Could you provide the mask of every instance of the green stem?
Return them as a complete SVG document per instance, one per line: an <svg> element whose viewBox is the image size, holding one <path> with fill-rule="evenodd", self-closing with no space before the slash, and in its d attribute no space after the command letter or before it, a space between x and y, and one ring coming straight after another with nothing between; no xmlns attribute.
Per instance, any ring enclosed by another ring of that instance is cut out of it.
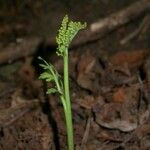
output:
<svg viewBox="0 0 150 150"><path fill-rule="evenodd" d="M73 130L72 117L71 104L70 100L69 85L69 78L68 71L69 73L68 68L68 49L66 49L64 57L64 90L66 103L67 111L65 111L66 124L67 128L67 136L68 146L68 150L74 150L74 145Z"/></svg>

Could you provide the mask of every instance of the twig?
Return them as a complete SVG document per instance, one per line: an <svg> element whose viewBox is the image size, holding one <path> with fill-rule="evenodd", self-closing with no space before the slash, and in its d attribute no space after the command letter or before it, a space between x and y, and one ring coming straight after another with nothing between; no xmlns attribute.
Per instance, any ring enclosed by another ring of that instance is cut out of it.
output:
<svg viewBox="0 0 150 150"><path fill-rule="evenodd" d="M22 104L18 104L15 106L11 106L10 108L6 109L0 111L0 127L7 127L9 126L24 115L32 110L37 107L38 107L39 103L38 104L38 100L34 99L36 100L34 100L30 102L22 102Z"/></svg>
<svg viewBox="0 0 150 150"><path fill-rule="evenodd" d="M112 14L108 17L104 19L99 21L100 22L93 23L90 27L91 31L96 32L101 30L106 29L110 30L115 28L128 22L134 19L140 15L145 11L150 9L150 1L148 0L142 0L138 1L133 4L132 4L126 8L118 12Z"/></svg>
<svg viewBox="0 0 150 150"><path fill-rule="evenodd" d="M92 118L90 116L87 121L86 127L82 141L81 145L81 149L84 149L84 147L87 142L89 135L89 133L91 125Z"/></svg>
<svg viewBox="0 0 150 150"><path fill-rule="evenodd" d="M31 110L31 108L27 108L23 110L15 116L10 120L2 125L4 126L2 127L8 127L9 126L17 120L23 116Z"/></svg>
<svg viewBox="0 0 150 150"><path fill-rule="evenodd" d="M121 43L119 44L123 44L122 45L133 39L133 38L139 34L147 23L149 20L150 22L150 16L148 13L144 18L142 22L138 28L127 36L119 42Z"/></svg>
<svg viewBox="0 0 150 150"><path fill-rule="evenodd" d="M7 47L1 51L0 52L0 65L4 63L10 63L15 60L28 56L32 55L36 52L37 48L37 46L43 41L39 38L35 38L31 37L33 38L24 39L21 43L18 43L13 45L11 44Z"/></svg>

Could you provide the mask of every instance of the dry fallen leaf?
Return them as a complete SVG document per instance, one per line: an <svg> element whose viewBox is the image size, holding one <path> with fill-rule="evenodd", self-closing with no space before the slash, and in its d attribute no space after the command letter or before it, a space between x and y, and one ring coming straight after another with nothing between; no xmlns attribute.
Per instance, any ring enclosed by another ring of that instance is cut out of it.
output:
<svg viewBox="0 0 150 150"><path fill-rule="evenodd" d="M125 103L123 102L127 100L127 98L126 94L123 88L118 88L120 89L116 89L118 90L114 92L113 95L113 101L119 103Z"/></svg>
<svg viewBox="0 0 150 150"><path fill-rule="evenodd" d="M144 49L143 50L129 51L120 51L112 56L110 59L110 62L114 65L124 65L126 62L130 67L132 66L136 66L142 62L148 53L148 50Z"/></svg>

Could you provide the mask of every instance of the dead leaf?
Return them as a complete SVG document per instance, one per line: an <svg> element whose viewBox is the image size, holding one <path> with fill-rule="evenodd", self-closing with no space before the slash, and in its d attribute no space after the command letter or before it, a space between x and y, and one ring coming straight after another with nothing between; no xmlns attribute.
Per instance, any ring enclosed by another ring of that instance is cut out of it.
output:
<svg viewBox="0 0 150 150"><path fill-rule="evenodd" d="M124 65L126 62L130 67L132 66L136 66L140 64L141 64L141 63L144 59L148 53L148 50L144 49L143 50L129 51L120 51L112 56L111 55L110 62L114 65Z"/></svg>
<svg viewBox="0 0 150 150"><path fill-rule="evenodd" d="M80 106L86 109L91 109L95 107L97 106L95 105L102 105L103 101L104 103L103 97L100 96L96 97L89 95L88 95L83 98L78 99L77 102Z"/></svg>
<svg viewBox="0 0 150 150"><path fill-rule="evenodd" d="M82 55L77 66L78 73L77 78L77 82L81 87L89 90L93 92L96 92L98 89L98 82L96 77L96 73L95 70L97 70L96 68L97 62L96 64L97 60L96 57L90 53L88 52L87 52L83 55Z"/></svg>
<svg viewBox="0 0 150 150"><path fill-rule="evenodd" d="M118 88L120 89L116 89L118 90L114 92L113 95L113 101L119 103L125 103L123 102L127 100L127 97L123 88Z"/></svg>

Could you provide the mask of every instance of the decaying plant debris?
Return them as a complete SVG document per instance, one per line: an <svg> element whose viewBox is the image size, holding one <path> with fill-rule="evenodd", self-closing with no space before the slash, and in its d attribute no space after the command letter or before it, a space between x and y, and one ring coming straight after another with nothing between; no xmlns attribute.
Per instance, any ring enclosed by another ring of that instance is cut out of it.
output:
<svg viewBox="0 0 150 150"><path fill-rule="evenodd" d="M96 15L101 15L101 17L91 18L87 32L90 36L83 36L79 35L69 51L70 84L75 136L76 150L117 150L121 149L126 150L130 149L141 150L150 150L150 58L149 39L148 35L149 31L149 21L147 21L140 27L142 22L148 18L150 4L149 0L140 0L131 2L126 1L113 4L108 1L99 0L101 1L92 1L84 5L79 2L74 7L70 13L72 17L76 17L81 20ZM37 57L40 54L49 61L56 67L60 74L63 74L63 61L54 55L55 47L54 36L50 34L53 30L45 33L46 37L31 32L31 28L40 29L43 35L44 28L49 28L50 24L44 24L42 29L40 22L43 14L42 9L42 2L33 6L31 2L26 2L33 16L40 19L39 24L33 22L33 18L16 20L10 26L6 23L1 24L0 37L2 40L0 43L0 121L0 149L5 150L17 149L56 150L66 150L66 135L64 118L62 106L55 94L50 96L45 95L45 84L38 80L38 76L41 71L38 66ZM142 4L139 12L134 11L134 15L132 19L125 14L126 21L122 20L123 22L115 26L103 34L102 30L97 31L98 36L90 32L90 25L100 18L105 18L100 21L109 20L113 15L118 16L122 12L127 12L127 9L136 10L137 4ZM55 16L63 16L64 12L62 2L55 4L61 6L59 11L52 11L55 24L61 21ZM140 28L139 32L130 38L130 35L136 30L138 26ZM18 9L11 14L13 17L18 14L20 10ZM4 9L0 16L8 16ZM13 39L11 35L15 33L16 37ZM32 35L23 35L27 32ZM68 8L72 6L70 1ZM82 12L80 4L83 6ZM85 17L85 13L90 15Z"/></svg>

